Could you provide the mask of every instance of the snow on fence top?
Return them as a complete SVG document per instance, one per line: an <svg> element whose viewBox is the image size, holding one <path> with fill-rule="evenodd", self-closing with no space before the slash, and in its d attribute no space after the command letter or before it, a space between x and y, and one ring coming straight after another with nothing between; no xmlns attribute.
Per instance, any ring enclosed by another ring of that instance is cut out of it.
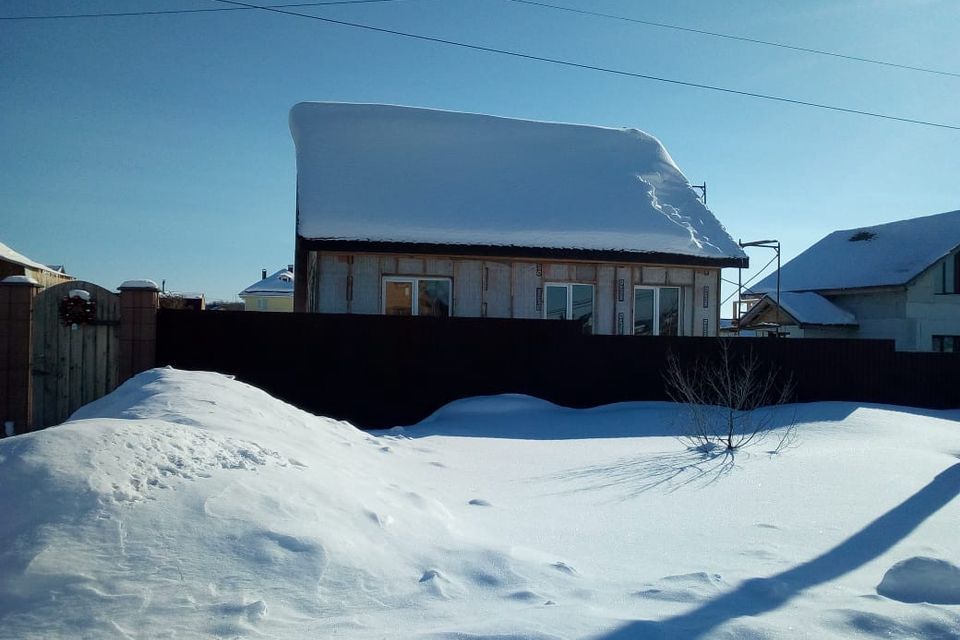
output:
<svg viewBox="0 0 960 640"><path fill-rule="evenodd" d="M290 112L290 128L297 148L299 236L309 239L653 252L722 259L740 259L746 255L699 199L658 139L637 130L520 120L484 115L376 104L299 103Z"/></svg>
<svg viewBox="0 0 960 640"><path fill-rule="evenodd" d="M960 245L960 210L950 212L867 227L836 231L828 235L783 266L781 270L781 290L820 291L868 287L905 285ZM751 289L760 292L774 291L776 287L776 274L773 273Z"/></svg>

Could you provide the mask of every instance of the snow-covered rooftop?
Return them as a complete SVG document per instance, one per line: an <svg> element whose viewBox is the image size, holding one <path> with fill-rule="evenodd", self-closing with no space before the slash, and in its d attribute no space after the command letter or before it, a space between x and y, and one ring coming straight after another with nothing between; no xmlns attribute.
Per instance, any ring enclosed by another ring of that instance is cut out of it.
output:
<svg viewBox="0 0 960 640"><path fill-rule="evenodd" d="M940 214L866 227L833 232L783 266L781 270L781 290L816 291L903 285L909 282L960 245L960 210ZM776 288L775 272L753 287L754 291L769 292Z"/></svg>
<svg viewBox="0 0 960 640"><path fill-rule="evenodd" d="M252 296L274 297L285 296L292 296L294 291L294 274L287 267L276 272L270 276L255 283L240 292L239 297Z"/></svg>
<svg viewBox="0 0 960 640"><path fill-rule="evenodd" d="M809 292L780 292L780 307L802 325L824 325L857 326L857 321L854 315L838 307L817 293ZM748 323L751 317L763 309L765 304L776 305L776 297L772 294L767 294L763 301L754 306L742 319L742 323Z"/></svg>
<svg viewBox="0 0 960 640"><path fill-rule="evenodd" d="M298 151L298 235L308 239L664 253L712 259L740 259L746 255L702 202L658 139L637 130L522 120L484 115L378 104L299 103L290 112L290 128Z"/></svg>
<svg viewBox="0 0 960 640"><path fill-rule="evenodd" d="M45 265L32 260L23 255L4 244L0 241L0 259L36 270L47 271L56 271ZM63 273L62 268L57 272Z"/></svg>

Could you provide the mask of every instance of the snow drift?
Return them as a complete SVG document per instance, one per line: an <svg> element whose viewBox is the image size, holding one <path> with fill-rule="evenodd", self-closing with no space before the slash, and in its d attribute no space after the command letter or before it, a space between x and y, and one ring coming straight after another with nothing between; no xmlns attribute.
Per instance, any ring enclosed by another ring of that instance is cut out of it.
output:
<svg viewBox="0 0 960 640"><path fill-rule="evenodd" d="M957 412L937 413L826 403L793 407L801 423L799 444L778 455L746 450L733 459L687 452L669 433L678 413L667 403L623 404L577 411L518 396L468 400L449 406L422 424L370 435L338 421L311 416L222 375L166 369L144 372L58 427L0 441L0 638L402 637L407 638L735 638L958 637L960 612L949 586L931 597L929 580L957 571L956 525L960 518Z"/></svg>

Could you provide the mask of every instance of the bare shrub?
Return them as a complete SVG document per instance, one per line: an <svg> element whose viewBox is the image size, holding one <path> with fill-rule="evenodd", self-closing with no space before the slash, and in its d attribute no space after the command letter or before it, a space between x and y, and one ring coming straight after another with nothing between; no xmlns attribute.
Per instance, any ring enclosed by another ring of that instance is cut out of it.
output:
<svg viewBox="0 0 960 640"><path fill-rule="evenodd" d="M685 367L673 353L669 355L664 377L667 395L675 402L683 406L684 412L680 437L694 448L705 451L721 448L729 453L765 439L770 433L778 413L773 409L790 401L794 388L792 377L783 374L775 367L762 363L752 350L743 355L732 354L728 340L720 340L717 357L713 359L699 358L691 365ZM795 419L790 418L778 432L778 441L773 451L780 451L795 439Z"/></svg>

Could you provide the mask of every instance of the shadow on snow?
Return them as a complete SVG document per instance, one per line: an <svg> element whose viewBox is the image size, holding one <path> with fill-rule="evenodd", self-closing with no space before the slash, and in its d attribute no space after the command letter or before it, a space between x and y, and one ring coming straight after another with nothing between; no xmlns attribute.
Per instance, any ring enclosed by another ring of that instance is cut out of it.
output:
<svg viewBox="0 0 960 640"><path fill-rule="evenodd" d="M943 471L916 493L872 522L848 539L816 558L773 576L747 580L736 589L712 600L689 612L657 621L635 621L602 636L596 640L621 640L692 639L699 638L726 622L745 616L757 616L777 609L805 590L830 581L856 569L886 552L960 493L960 462Z"/></svg>

